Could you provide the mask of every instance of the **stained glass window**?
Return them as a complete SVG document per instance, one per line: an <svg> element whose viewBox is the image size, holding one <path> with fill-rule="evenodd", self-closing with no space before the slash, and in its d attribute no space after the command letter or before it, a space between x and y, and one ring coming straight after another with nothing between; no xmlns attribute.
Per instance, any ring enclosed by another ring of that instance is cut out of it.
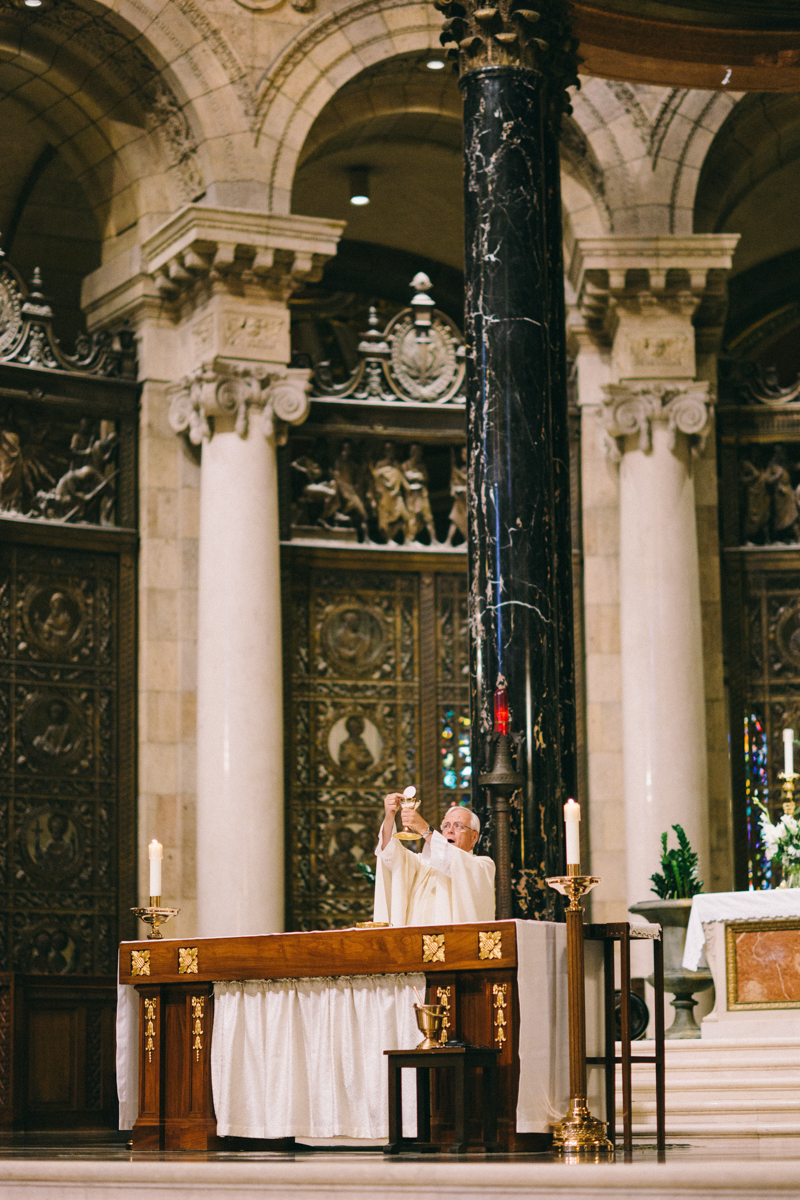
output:
<svg viewBox="0 0 800 1200"><path fill-rule="evenodd" d="M745 788L746 802L745 809L748 852L748 890L770 889L773 885L771 863L767 860L762 843L757 802L768 805L769 797L768 776L767 737L763 722L757 713L751 712L745 716L744 724Z"/></svg>
<svg viewBox="0 0 800 1200"><path fill-rule="evenodd" d="M454 803L467 804L470 800L471 779L472 769L470 743L470 720L468 707L447 706L442 712L440 746L443 795L445 808Z"/></svg>

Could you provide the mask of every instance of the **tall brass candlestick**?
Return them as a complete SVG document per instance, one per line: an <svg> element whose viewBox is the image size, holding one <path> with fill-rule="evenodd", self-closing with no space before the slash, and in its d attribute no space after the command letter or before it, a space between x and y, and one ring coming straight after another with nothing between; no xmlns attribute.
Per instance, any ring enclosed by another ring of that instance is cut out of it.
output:
<svg viewBox="0 0 800 1200"><path fill-rule="evenodd" d="M552 1125L553 1147L558 1153L573 1154L614 1155L614 1146L606 1136L607 1128L606 1123L594 1118L588 1108L586 1052L584 941L582 898L600 882L599 878L579 875L580 866L569 864L567 876L547 878L548 885L569 898L570 902L566 915L568 982L570 1091L570 1106L567 1115L560 1121Z"/></svg>

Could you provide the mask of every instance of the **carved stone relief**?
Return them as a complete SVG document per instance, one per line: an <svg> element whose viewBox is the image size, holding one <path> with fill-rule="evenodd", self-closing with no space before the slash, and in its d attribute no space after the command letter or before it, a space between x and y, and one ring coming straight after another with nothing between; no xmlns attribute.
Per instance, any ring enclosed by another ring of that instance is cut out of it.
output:
<svg viewBox="0 0 800 1200"><path fill-rule="evenodd" d="M358 542L376 546L412 545L420 548L463 547L466 540L466 477L465 446L449 447L449 490L453 503L446 518L446 509L439 510L439 532L431 503L431 470L435 470L438 483L443 473L441 451L434 461L430 451L419 442L402 443L373 439L357 448L349 438L330 448L321 444L310 447L311 453L298 454L291 463L292 514L292 539L306 538Z"/></svg>
<svg viewBox="0 0 800 1200"><path fill-rule="evenodd" d="M800 460L800 454L793 444L748 445L739 462L741 540L743 544L760 545L800 542Z"/></svg>
<svg viewBox="0 0 800 1200"><path fill-rule="evenodd" d="M110 525L116 522L118 437L113 422L103 421L57 419L51 415L29 416L22 406L3 404L0 408L0 512L72 523Z"/></svg>

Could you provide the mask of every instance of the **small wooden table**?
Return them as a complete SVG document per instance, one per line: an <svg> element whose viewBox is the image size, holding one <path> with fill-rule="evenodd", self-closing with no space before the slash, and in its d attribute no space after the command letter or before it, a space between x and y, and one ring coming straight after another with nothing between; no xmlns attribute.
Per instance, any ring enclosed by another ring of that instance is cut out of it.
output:
<svg viewBox="0 0 800 1200"><path fill-rule="evenodd" d="M383 1150L388 1154L398 1153L403 1149L422 1149L439 1150L445 1148L452 1153L464 1153L468 1146L467 1118L465 1102L467 1070L482 1068L482 1090L481 1107L483 1140L482 1147L487 1153L501 1149L497 1141L497 1067L498 1049L468 1046L425 1050L389 1050L384 1052L389 1060L389 1142ZM439 1068L454 1071L454 1142L445 1144L431 1143L430 1071ZM402 1068L417 1069L417 1138L404 1137L402 1130Z"/></svg>

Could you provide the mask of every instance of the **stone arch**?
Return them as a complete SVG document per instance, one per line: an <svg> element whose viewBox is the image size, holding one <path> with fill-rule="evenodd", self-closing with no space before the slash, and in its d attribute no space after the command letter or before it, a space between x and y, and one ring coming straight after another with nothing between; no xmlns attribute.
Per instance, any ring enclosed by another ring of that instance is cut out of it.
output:
<svg viewBox="0 0 800 1200"><path fill-rule="evenodd" d="M573 98L574 117L594 154L602 174L605 199L612 232L619 234L684 234L692 232L695 193L703 159L715 135L737 100L730 93L652 86L593 78L582 80L582 88Z"/></svg>
<svg viewBox="0 0 800 1200"><path fill-rule="evenodd" d="M796 93L747 94L730 110L706 154L700 171L694 208L695 227L698 232L723 231L740 232L742 236L735 262L736 270L748 269L758 262L781 255L800 247L795 213L797 188L800 177L800 98ZM774 208L779 192L784 193L785 212L778 218ZM773 220L764 221L773 205Z"/></svg>
<svg viewBox="0 0 800 1200"><path fill-rule="evenodd" d="M338 89L365 68L379 61L411 51L440 50L441 18L431 4L412 0L356 0L326 14L307 27L279 56L259 83L256 124L258 142L270 164L267 204L271 212L290 213L292 182L300 153L313 122Z"/></svg>
<svg viewBox="0 0 800 1200"><path fill-rule="evenodd" d="M78 0L60 0L59 4L39 11L7 6L0 19L0 94L21 102L84 187L105 236L112 236L147 213L164 214L205 192L226 174L224 165L215 163L222 131L214 94L235 85L229 78L223 84L220 70L202 44L202 32L184 15L195 10L190 0L152 6L152 12L141 12L141 29L102 3L84 8Z"/></svg>

